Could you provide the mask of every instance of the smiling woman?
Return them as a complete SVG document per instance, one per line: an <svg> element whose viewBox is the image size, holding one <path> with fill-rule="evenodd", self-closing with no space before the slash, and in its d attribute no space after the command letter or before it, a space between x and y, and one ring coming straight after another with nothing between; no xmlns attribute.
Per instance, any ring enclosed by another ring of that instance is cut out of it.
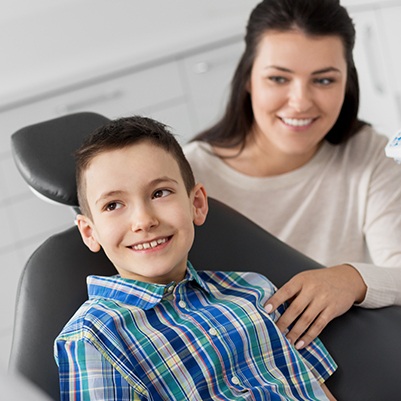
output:
<svg viewBox="0 0 401 401"><path fill-rule="evenodd" d="M323 138L334 124L339 114L343 102L347 75L347 68L341 39L335 36L309 37L299 30L266 32L260 41L250 76L248 90L253 108L254 124L247 138L247 145L237 157L227 159L226 163L240 172L253 176L270 176L291 171L307 163L316 152ZM239 148L219 153L224 156L235 156ZM256 170L254 160L260 161Z"/></svg>
<svg viewBox="0 0 401 401"><path fill-rule="evenodd" d="M398 240L401 236L401 169L383 154L387 138L379 135L366 123L358 119L359 97L358 77L353 58L355 31L351 18L337 0L264 0L252 11L247 26L244 51L232 80L231 91L225 113L215 125L198 135L184 150L197 180L205 185L209 195L231 206L291 246L329 268L317 271L307 271L296 275L267 302L266 309L272 312L284 301L291 301L290 306L277 322L283 332L294 322L287 336L298 348L302 348L318 335L331 320L347 311L354 304L371 308L401 303L401 248Z"/></svg>

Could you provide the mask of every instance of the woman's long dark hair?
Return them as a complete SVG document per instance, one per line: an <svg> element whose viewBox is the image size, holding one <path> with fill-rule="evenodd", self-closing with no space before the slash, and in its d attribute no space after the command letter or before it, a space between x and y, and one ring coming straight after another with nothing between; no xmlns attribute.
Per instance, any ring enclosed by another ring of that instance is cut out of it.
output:
<svg viewBox="0 0 401 401"><path fill-rule="evenodd" d="M196 136L193 140L201 140L217 146L228 147L244 146L246 137L251 130L254 119L250 95L247 88L256 54L258 45L264 34L270 30L285 31L298 29L308 35L317 36L337 36L341 38L344 48L347 67L347 80L344 101L337 121L324 138L332 144L338 144L344 142L361 128L365 123L357 118L359 106L359 88L358 77L353 58L353 51L355 40L355 29L352 21L345 8L340 5L338 0L264 0L256 6L252 12L248 21L245 39L245 50L239 62L231 82L231 91L224 115L215 125Z"/></svg>

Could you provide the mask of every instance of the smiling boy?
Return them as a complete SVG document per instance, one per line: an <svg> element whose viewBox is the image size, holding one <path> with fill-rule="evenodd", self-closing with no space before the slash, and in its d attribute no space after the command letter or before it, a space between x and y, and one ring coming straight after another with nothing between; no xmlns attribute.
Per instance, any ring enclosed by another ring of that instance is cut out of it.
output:
<svg viewBox="0 0 401 401"><path fill-rule="evenodd" d="M89 276L88 281L88 299L65 326L55 342L55 355L60 374L61 400L106 400L110 401L141 400L245 400L250 399L271 400L320 400L333 399L323 383L335 370L335 364L318 339L300 352L290 345L263 308L264 302L274 293L274 287L265 277L254 273L196 271L187 259L194 237L194 225L204 224L208 210L206 193L202 184L196 184L190 167L179 145L163 124L144 117L129 117L110 122L93 133L77 152L77 178L78 196L82 213L76 217L83 242L95 253L103 249L119 274L112 277Z"/></svg>

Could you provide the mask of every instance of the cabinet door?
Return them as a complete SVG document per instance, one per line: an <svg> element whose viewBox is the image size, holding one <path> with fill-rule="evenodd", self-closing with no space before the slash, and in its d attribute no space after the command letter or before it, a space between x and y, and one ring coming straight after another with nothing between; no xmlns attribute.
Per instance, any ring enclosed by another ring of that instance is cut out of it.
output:
<svg viewBox="0 0 401 401"><path fill-rule="evenodd" d="M390 83L393 90L393 95L396 106L396 110L398 118L398 123L397 130L401 130L401 75L400 71L401 65L401 54L400 50L401 32L401 26L400 22L401 18L401 6L389 7L381 9L378 13L381 24L381 29L383 33L383 45L386 51L386 58L391 74L391 79ZM393 129L393 134L395 133Z"/></svg>
<svg viewBox="0 0 401 401"><path fill-rule="evenodd" d="M191 112L190 113L192 126L195 127L196 133L212 124L223 112L229 91L230 82L243 48L242 40L238 42L207 51L184 59L181 64L183 71L182 75L186 85L189 89L190 102Z"/></svg>
<svg viewBox="0 0 401 401"><path fill-rule="evenodd" d="M394 80L392 75L387 53L378 11L369 10L367 11L362 11L351 14L356 26L357 37L354 55L359 76L360 86L360 118L372 124L381 132L389 136L393 135L400 125L400 117L398 113L396 98L394 90Z"/></svg>
<svg viewBox="0 0 401 401"><path fill-rule="evenodd" d="M11 128L16 126L20 127L62 115L83 111L94 111L111 118L132 114L146 108L157 108L158 110L182 103L186 101L184 92L180 80L178 66L174 61L112 78L90 85L83 85L78 89L67 91L27 105L15 108L0 114L0 118L6 120L7 130L2 123L3 130L0 134L0 149L7 149L9 145L9 135L12 134Z"/></svg>

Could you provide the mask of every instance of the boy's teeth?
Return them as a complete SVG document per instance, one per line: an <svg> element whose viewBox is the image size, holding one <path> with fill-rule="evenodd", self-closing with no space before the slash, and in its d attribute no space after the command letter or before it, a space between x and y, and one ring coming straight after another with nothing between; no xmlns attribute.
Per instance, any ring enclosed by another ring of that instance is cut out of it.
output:
<svg viewBox="0 0 401 401"><path fill-rule="evenodd" d="M150 242L145 242L134 246L132 247L136 250L140 250L154 248L159 245L165 243L167 240L167 238L164 238L160 239L154 240Z"/></svg>
<svg viewBox="0 0 401 401"><path fill-rule="evenodd" d="M302 119L286 118L282 118L282 119L284 122L285 123L292 126L305 126L311 123L312 121L312 119Z"/></svg>

